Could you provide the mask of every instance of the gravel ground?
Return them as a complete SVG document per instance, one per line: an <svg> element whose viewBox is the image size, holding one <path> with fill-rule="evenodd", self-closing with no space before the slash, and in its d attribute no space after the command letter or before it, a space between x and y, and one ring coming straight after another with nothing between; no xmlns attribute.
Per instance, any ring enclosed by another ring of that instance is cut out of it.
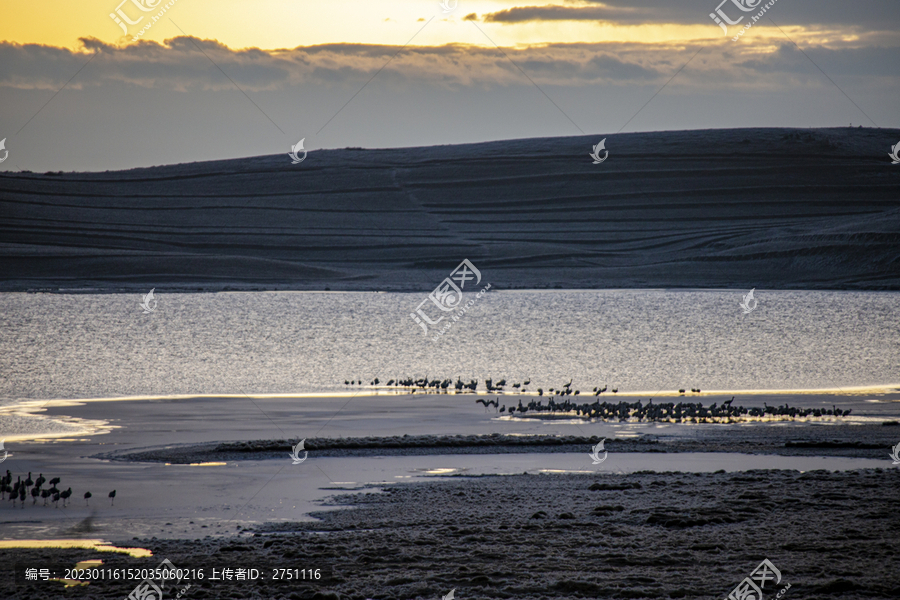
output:
<svg viewBox="0 0 900 600"><path fill-rule="evenodd" d="M454 588L456 600L480 598L675 598L722 599L766 557L782 572L781 584L765 587L765 600L790 583L787 599L853 598L900 598L900 548L896 536L900 523L896 502L900 488L900 470L891 468L848 472L753 471L728 474L639 473L628 475L536 475L461 477L432 482L397 485L370 493L334 497L333 503L355 509L317 513L318 522L283 524L236 532L234 537L186 541L133 539L118 544L152 549L155 558L141 559L83 550L19 550L0 553L5 570L14 561L31 564L103 558L107 565L156 566L164 556L180 567L234 567L261 566L323 570L325 577L317 583L291 581L217 582L195 580L183 598L366 600L438 599ZM3 598L125 598L133 584L106 582L64 589L60 583L40 583L7 588Z"/></svg>

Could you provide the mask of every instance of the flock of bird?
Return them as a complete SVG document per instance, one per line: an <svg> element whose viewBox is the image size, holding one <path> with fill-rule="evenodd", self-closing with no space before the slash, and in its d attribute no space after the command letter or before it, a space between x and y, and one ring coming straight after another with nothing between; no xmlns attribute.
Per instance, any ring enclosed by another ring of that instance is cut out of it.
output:
<svg viewBox="0 0 900 600"><path fill-rule="evenodd" d="M480 381L472 379L466 382L458 378L455 382L451 379L436 379L430 380L427 376L423 378L411 378L411 377L391 379L384 383L383 387L404 389L408 391L430 391L447 393L451 388L458 393L476 393ZM516 393L528 391L527 386L531 384L530 377L519 383L509 383L504 379L496 380L487 378L484 382L484 389L489 393L502 393L509 391ZM548 393L552 396L580 395L581 391L571 389L572 379L559 389L549 388ZM610 386L592 388L593 395L597 396L608 391ZM363 380L345 380L344 385L364 385ZM374 387L382 385L380 378L376 378L367 385ZM545 392L542 388L536 388L537 396L543 396ZM691 393L700 393L700 388L691 388ZM617 393L619 388L612 388L611 393ZM679 389L679 394L685 394L685 389Z"/></svg>
<svg viewBox="0 0 900 600"><path fill-rule="evenodd" d="M391 379L384 383L382 387L393 388L400 388L413 392L417 390L427 392L448 393L451 389L458 393L477 393L479 381L473 379L465 382L458 377L455 382L451 379L436 379L430 380L427 376L423 378L411 378L411 377ZM487 378L484 382L484 389L489 393L503 393L509 390L515 393L528 391L527 387L531 382L530 378L518 383L507 383L506 379L495 380ZM559 389L548 388L549 395L565 396L570 395L580 395L580 391L571 389L572 379ZM601 388L596 387L592 389L593 395L598 396L609 389L608 385ZM345 380L344 385L364 385L363 380ZM367 385L374 387L382 385L381 380L376 377ZM543 396L545 392L542 388L537 388L536 392L539 396ZM700 393L700 388L691 388L691 393ZM685 389L679 389L679 394L685 394ZM613 388L611 393L617 393L619 389Z"/></svg>
<svg viewBox="0 0 900 600"><path fill-rule="evenodd" d="M438 379L430 380L427 376L423 378L398 378L387 381L384 386L390 388L402 388L412 391L416 390L442 392L447 393L451 388L460 393L470 392L475 393L479 383L478 379L465 382L458 378L455 382L451 379ZM487 392L503 392L508 382L504 379L497 381L488 378L484 383ZM509 386L516 391L526 392L528 386L531 382L529 378L520 383L513 383ZM363 385L363 380L345 380L344 385ZM381 381L376 378L369 382L369 386L381 386Z"/></svg>
<svg viewBox="0 0 900 600"><path fill-rule="evenodd" d="M8 469L5 476L0 477L0 500L6 500L6 494L9 494L9 500L13 502L13 509L19 501L24 510L27 497L32 496L34 506L39 498L43 499L43 506L47 506L48 501L52 501L58 509L58 503L61 499L65 508L72 493L71 486L65 490L61 490L56 487L61 481L59 477L52 478L48 482L42 473L33 481L31 471L24 480L18 475L16 482L12 483L12 474ZM89 491L84 493L83 497L87 506L92 495ZM107 494L113 506L116 491L114 490ZM45 483L49 485L49 488L41 489Z"/></svg>
<svg viewBox="0 0 900 600"><path fill-rule="evenodd" d="M475 402L482 404L486 410L492 407L499 413L520 414L531 412L572 413L590 419L597 419L607 421L627 421L634 418L639 421L708 423L713 422L739 420L746 416L760 418L768 416L796 418L832 416L840 417L849 415L852 409L842 410L833 405L832 409L808 409L792 407L786 404L778 407L770 406L764 402L764 408L733 406L734 397L720 405L715 403L705 408L702 403L653 403L652 397L646 405L639 401L633 403L625 402L613 403L596 401L592 403L574 403L567 399L559 401L551 397L545 406L542 400L532 400L525 405L520 398L517 406L499 405L499 398L488 400L479 398Z"/></svg>
<svg viewBox="0 0 900 600"><path fill-rule="evenodd" d="M833 405L832 409L818 408L814 409L791 407L786 404L777 407L769 406L747 408L733 405L734 397L720 405L714 403L706 408L701 402L653 403L652 397L646 405L641 402L600 402L598 397L610 390L614 394L618 392L618 388L609 389L609 385L593 387L591 395L598 398L592 403L580 403L569 401L568 396L581 396L580 390L572 389L572 379L561 387L547 389L547 404L543 404L546 391L542 388L535 389L539 399L533 399L526 404L520 399L517 406L500 405L499 397L492 399L479 398L475 402L482 404L486 410L493 409L499 413L555 412L572 413L589 419L679 422L711 422L740 420L744 417L760 418L769 417L805 418L809 417L848 416L852 409L842 410ZM427 392L448 393L451 389L458 393L478 393L479 380L465 382L460 379L432 379L426 378L403 378L391 379L384 384L376 377L368 385L403 389L414 392L420 390ZM498 380L486 379L483 388L489 393L506 393L508 384L505 379ZM513 393L526 392L531 380L527 379L519 383L512 383L508 386ZM346 380L344 385L363 385L363 380ZM700 388L691 387L690 393L701 394ZM682 396L686 394L686 389L682 388L677 391Z"/></svg>

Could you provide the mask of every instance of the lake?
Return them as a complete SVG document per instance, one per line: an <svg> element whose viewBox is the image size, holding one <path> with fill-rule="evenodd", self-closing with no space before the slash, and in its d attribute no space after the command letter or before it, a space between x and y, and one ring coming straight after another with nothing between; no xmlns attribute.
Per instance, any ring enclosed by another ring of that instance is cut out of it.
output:
<svg viewBox="0 0 900 600"><path fill-rule="evenodd" d="M624 393L657 393L695 387L705 390L791 390L893 385L900 381L900 294L893 292L755 291L756 308L747 314L740 306L746 290L722 291L618 290L588 291L489 291L477 299L455 322L446 319L427 333L410 317L428 293L168 293L156 289L154 311L143 311L141 294L0 294L0 351L3 357L0 396L6 404L19 399L93 398L193 394L339 393L359 386L345 386L343 381L409 377L532 380L531 389L557 387L570 380L584 393L601 384ZM436 331L446 323L453 324L443 336Z"/></svg>

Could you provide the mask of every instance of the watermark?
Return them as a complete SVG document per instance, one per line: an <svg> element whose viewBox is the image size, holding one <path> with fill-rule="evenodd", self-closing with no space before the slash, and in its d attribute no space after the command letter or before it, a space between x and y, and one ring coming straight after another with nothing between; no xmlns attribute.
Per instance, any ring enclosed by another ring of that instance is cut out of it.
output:
<svg viewBox="0 0 900 600"><path fill-rule="evenodd" d="M454 600L454 596L455 588L453 588L448 594L442 597L442 600Z"/></svg>
<svg viewBox="0 0 900 600"><path fill-rule="evenodd" d="M163 596L163 591L166 587L173 586L177 586L184 577L176 577L183 574L183 571L176 568L168 559L164 559L155 570L151 570L149 574L150 576L139 583L131 593L127 596L127 600L162 600ZM190 584L177 594L176 598L180 598L182 594L190 588Z"/></svg>
<svg viewBox="0 0 900 600"><path fill-rule="evenodd" d="M723 0L716 9L716 12L710 14L711 18L722 28L726 35L729 35L726 23L730 25L736 25L743 21L744 16L740 16L737 20L732 21L722 10L722 5L729 1ZM777 0L769 0L759 11L756 15L750 16L750 19L732 39L732 41L736 41L757 22L759 21L769 8L773 7ZM762 0L729 0L736 6L743 12L750 12L759 6Z"/></svg>
<svg viewBox="0 0 900 600"><path fill-rule="evenodd" d="M744 314L748 314L754 310L758 305L758 303L754 297L755 287L749 293L743 296L743 301L739 304L743 310Z"/></svg>
<svg viewBox="0 0 900 600"><path fill-rule="evenodd" d="M593 164L600 164L608 158L609 152L605 149L605 145L606 137L597 144L598 145L593 146L593 151L588 155L594 160ZM605 151L605 155L601 158L599 156L599 151Z"/></svg>
<svg viewBox="0 0 900 600"><path fill-rule="evenodd" d="M288 156L292 159L292 164L296 165L304 161L307 156L307 152L304 148L304 144L305 138L303 138L295 145L291 147L291 151ZM302 157L298 156L298 151L302 151Z"/></svg>
<svg viewBox="0 0 900 600"><path fill-rule="evenodd" d="M451 273L449 277L445 278L418 306L415 312L409 314L417 324L422 327L424 333L428 335L428 325L435 326L447 317L451 317L454 322L462 315L457 314L463 299L463 290L468 282L474 279L475 286L481 282L481 273L468 259L464 259ZM430 300L442 313L455 313L451 315L442 315L434 321L427 315L422 307ZM460 309L464 313L475 301L471 300L464 309ZM489 283L479 294L476 298L481 296L490 287ZM450 322L442 330L441 335L449 328Z"/></svg>
<svg viewBox="0 0 900 600"><path fill-rule="evenodd" d="M596 445L592 449L592 453L588 455L592 458L594 465L599 464L606 460L608 456L608 451L606 451L604 447L604 443L606 438L604 438ZM601 459L598 452L603 451L604 453Z"/></svg>
<svg viewBox="0 0 900 600"><path fill-rule="evenodd" d="M457 8L458 4L458 0L442 0L439 4L445 14L452 12Z"/></svg>
<svg viewBox="0 0 900 600"><path fill-rule="evenodd" d="M155 288L153 288L148 294L143 297L143 301L140 305L146 315L155 311L158 304L157 300L154 297L154 292Z"/></svg>
<svg viewBox="0 0 900 600"><path fill-rule="evenodd" d="M162 0L122 0L113 13L109 15L114 22L121 27L125 35L129 35L128 26L139 25L147 15L143 15L133 21L123 10L121 7L130 1L137 9L145 13L151 12L160 7ZM156 15L149 16L150 21L145 25L133 36L132 41L136 41L160 19L167 10L173 6L179 0L171 0L160 8Z"/></svg>
<svg viewBox="0 0 900 600"><path fill-rule="evenodd" d="M294 465L299 464L303 462L307 459L308 453L304 447L305 438L296 445L292 447L292 451L289 455L292 459ZM303 459L299 458L299 452L304 450L304 455Z"/></svg>
<svg viewBox="0 0 900 600"><path fill-rule="evenodd" d="M333 567L316 565L292 560L288 564L271 562L250 563L245 559L231 559L232 564L207 565L183 563L177 568L166 558L157 568L142 566L80 565L44 563L35 565L32 558L27 563L13 562L15 585L22 585L29 582L59 580L96 586L98 592L105 591L104 583L118 587L123 583L132 584L140 582L139 586L127 597L142 600L168 600L182 597L192 587L192 583L178 590L186 581L224 582L241 581L256 582L279 581L298 583L328 584L334 580ZM91 597L110 597L99 592Z"/></svg>
<svg viewBox="0 0 900 600"><path fill-rule="evenodd" d="M900 465L900 442L896 446L892 447L892 453L890 456L893 460L893 465ZM2 448L2 442L0 442L0 448ZM5 455L4 458L5 460Z"/></svg>
<svg viewBox="0 0 900 600"><path fill-rule="evenodd" d="M775 585L779 584L782 578L780 571L774 565L770 560L764 558L764 561L728 595L727 600L762 600L763 596L763 589L766 583L774 580ZM780 599L781 597L791 586L787 583L786 587L777 594L776 599Z"/></svg>
<svg viewBox="0 0 900 600"><path fill-rule="evenodd" d="M722 5L726 4L730 0L722 0L713 13L710 13L710 17L721 27L726 35L728 35L728 31L726 23L730 25L737 25L745 18L741 15L737 20L733 21L728 17L722 9ZM734 5L743 12L749 12L755 9L761 0L731 0Z"/></svg>
<svg viewBox="0 0 900 600"><path fill-rule="evenodd" d="M0 451L2 451L2 457L0 457L0 463L4 462L7 458L8 456L8 452L4 447L5 438L1 440L0 441ZM898 447L900 447L900 444L898 444Z"/></svg>
<svg viewBox="0 0 900 600"><path fill-rule="evenodd" d="M447 333L452 326L452 324L458 321L475 303L478 300L490 289L491 284L487 284L484 288L477 293L474 298L470 300L465 306L457 310L454 314L450 316L450 321L443 326L432 339L432 341L437 341L439 337Z"/></svg>
<svg viewBox="0 0 900 600"><path fill-rule="evenodd" d="M897 154L900 153L900 141L896 145L891 147L891 152L889 156L892 160L892 164L900 164L900 156ZM3 141L0 141L0 149L4 148L3 147Z"/></svg>
<svg viewBox="0 0 900 600"><path fill-rule="evenodd" d="M7 138L2 139L4 140L0 140L0 150L2 150L5 152L4 156L0 159L0 163L2 163L7 159L9 154L8 150L5 149L5 143ZM898 144L898 147L900 147L900 144Z"/></svg>

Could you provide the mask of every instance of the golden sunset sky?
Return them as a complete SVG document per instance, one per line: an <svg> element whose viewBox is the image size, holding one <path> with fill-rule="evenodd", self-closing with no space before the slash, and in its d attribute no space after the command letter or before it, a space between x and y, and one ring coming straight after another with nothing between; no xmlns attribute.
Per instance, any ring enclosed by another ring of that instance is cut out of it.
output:
<svg viewBox="0 0 900 600"><path fill-rule="evenodd" d="M141 38L159 42L181 34L179 25L187 35L216 40L232 49L245 48L275 49L337 43L351 43L401 45L430 18L435 20L414 39L413 46L438 46L449 44L491 45L484 35L466 21L468 15L497 45L522 47L550 43L636 42L650 44L680 40L720 40L722 33L707 16L717 4L716 0L683 3L679 12L650 6L644 10L589 1L555 0L520 1L482 0L460 0L453 11L446 15L437 1L429 0L196 0L177 0L158 23ZM151 12L143 13L129 0L120 5L121 0L41 0L39 9L34 0L5 0L0 28L0 39L20 44L33 43L74 49L80 47L79 38L92 37L110 44L130 41L108 15L118 6L135 21L141 15L154 16L167 2L160 2ZM821 42L858 39L861 33L848 24L830 27L790 25L791 34ZM486 16L536 7L553 16L525 20L490 20ZM756 28L771 32L772 26L766 22ZM614 20L587 19L607 14ZM563 20L566 10L574 19Z"/></svg>
<svg viewBox="0 0 900 600"><path fill-rule="evenodd" d="M305 137L308 148L408 146L651 130L784 126L899 126L896 98L900 85L900 2L893 0L779 0L737 41L731 39L766 0L725 0L720 9L744 22L724 32L710 17L723 0L461 0L446 14L438 0L178 0L135 41L135 35L172 0L3 0L0 11L0 137L15 158L0 169L59 168L100 169L278 153ZM117 12L138 24L128 26L128 36L109 15ZM735 8L740 1L757 7L749 13ZM90 152L69 151L86 145Z"/></svg>

